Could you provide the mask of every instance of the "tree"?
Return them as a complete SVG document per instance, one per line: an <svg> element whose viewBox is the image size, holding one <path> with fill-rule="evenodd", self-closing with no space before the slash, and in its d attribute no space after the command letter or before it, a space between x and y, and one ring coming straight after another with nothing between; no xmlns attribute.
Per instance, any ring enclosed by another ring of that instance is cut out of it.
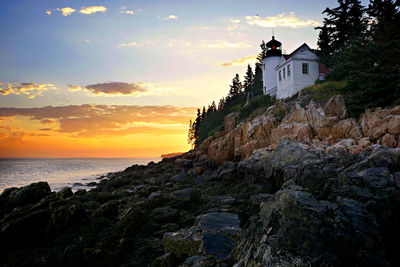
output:
<svg viewBox="0 0 400 267"><path fill-rule="evenodd" d="M232 81L232 84L230 86L229 96L232 97L234 97L240 94L242 90L242 86L243 87L240 81L239 75L237 74L236 74Z"/></svg>
<svg viewBox="0 0 400 267"><path fill-rule="evenodd" d="M365 9L359 0L338 0L339 6L335 8L326 8L323 12L326 16L324 19L324 23L322 27L316 27L316 29L320 30L319 34L318 43L320 50L319 54L321 62L330 67L334 67L341 60L338 56L341 50L349 46L358 45L359 39L362 38L367 29L367 19L365 16Z"/></svg>
<svg viewBox="0 0 400 267"><path fill-rule="evenodd" d="M188 144L193 144L195 140L194 138L194 134L192 121L191 118L189 123L188 138Z"/></svg>
<svg viewBox="0 0 400 267"><path fill-rule="evenodd" d="M261 52L258 54L257 59L259 63L262 63L263 59L266 55L268 48L267 50L267 46L264 40L263 40L261 44L260 43Z"/></svg>
<svg viewBox="0 0 400 267"><path fill-rule="evenodd" d="M250 65L251 64L248 64L246 74L244 78L243 86L245 93L248 93L253 85L254 81L254 74L252 69Z"/></svg>

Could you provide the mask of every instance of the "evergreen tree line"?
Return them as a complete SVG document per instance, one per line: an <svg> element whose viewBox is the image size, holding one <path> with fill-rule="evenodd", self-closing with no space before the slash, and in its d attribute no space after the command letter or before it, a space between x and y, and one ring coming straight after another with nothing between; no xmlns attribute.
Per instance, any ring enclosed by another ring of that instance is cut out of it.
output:
<svg viewBox="0 0 400 267"><path fill-rule="evenodd" d="M254 73L252 68L249 64L242 83L238 74L236 74L231 83L228 95L219 100L218 105L213 101L212 104L207 107L203 106L202 110L198 109L196 119L192 122L191 120L189 125L188 142L189 144L198 145L209 136L213 135L217 131L223 130L224 124L224 117L230 113L238 110L246 102L248 94L254 97L262 94L263 83L262 78L262 66L261 61L255 64L255 69Z"/></svg>
<svg viewBox="0 0 400 267"><path fill-rule="evenodd" d="M359 0L338 0L339 7L333 8L326 8L323 13L325 16L323 26L315 28L319 30L318 44L320 61L332 69L331 73L327 76L327 80L347 80L347 85L342 92L346 97L349 110L353 115L357 115L369 108L381 106L388 106L400 103L400 0L371 0L368 6L363 6Z"/></svg>

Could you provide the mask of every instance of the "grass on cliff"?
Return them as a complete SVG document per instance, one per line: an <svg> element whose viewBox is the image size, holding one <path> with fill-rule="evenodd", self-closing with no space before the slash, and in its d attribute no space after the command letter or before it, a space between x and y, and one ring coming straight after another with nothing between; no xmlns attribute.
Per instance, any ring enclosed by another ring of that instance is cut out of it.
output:
<svg viewBox="0 0 400 267"><path fill-rule="evenodd" d="M324 102L328 100L333 96L339 94L343 94L343 89L347 86L347 82L345 81L326 81L322 82L319 82L314 85L307 87L302 90L302 94L310 94L312 99L317 102Z"/></svg>

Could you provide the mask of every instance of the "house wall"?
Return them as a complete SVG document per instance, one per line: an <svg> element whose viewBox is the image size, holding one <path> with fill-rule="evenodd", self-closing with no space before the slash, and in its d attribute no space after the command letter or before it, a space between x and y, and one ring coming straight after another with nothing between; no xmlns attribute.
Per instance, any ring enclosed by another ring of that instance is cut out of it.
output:
<svg viewBox="0 0 400 267"><path fill-rule="evenodd" d="M263 92L264 94L275 95L276 95L277 87L277 83L275 69L278 65L280 61L281 57L279 56L272 56L263 59L263 86L264 84Z"/></svg>
<svg viewBox="0 0 400 267"><path fill-rule="evenodd" d="M308 86L313 85L318 78L319 74L318 62L313 60L298 59L294 59L293 61L294 67L294 87L290 94L291 95L295 94L303 89ZM308 63L309 65L309 74L303 74L302 71L302 63Z"/></svg>
<svg viewBox="0 0 400 267"><path fill-rule="evenodd" d="M276 74L276 78L278 82L277 89L277 98L280 99L292 96L306 87L314 84L317 79L319 75L318 62L313 60L301 59L292 59L287 62L277 69ZM308 63L309 67L309 74L302 74L302 63ZM287 65L290 64L291 68L291 74L288 78L287 73ZM286 68L286 75L285 80L283 77L283 68ZM283 80L279 81L279 70L282 74L282 79Z"/></svg>
<svg viewBox="0 0 400 267"><path fill-rule="evenodd" d="M285 98L290 95L290 92L294 90L294 77L292 60L289 60L284 64L276 70L277 90L277 98ZM290 65L290 74L288 77L287 66ZM281 76L282 78L283 79L279 80L279 72L281 72ZM283 75L283 69L285 69L285 78Z"/></svg>

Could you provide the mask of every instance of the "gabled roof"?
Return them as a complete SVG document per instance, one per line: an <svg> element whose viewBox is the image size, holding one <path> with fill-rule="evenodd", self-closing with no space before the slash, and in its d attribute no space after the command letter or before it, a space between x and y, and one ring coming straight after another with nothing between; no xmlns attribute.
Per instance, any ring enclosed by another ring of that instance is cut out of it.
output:
<svg viewBox="0 0 400 267"><path fill-rule="evenodd" d="M313 53L315 52L305 43L303 43L303 44L293 51L292 53L283 55L281 56L284 58L284 62L281 61L275 69L277 69L284 64L290 59L299 51L304 48L305 48Z"/></svg>

